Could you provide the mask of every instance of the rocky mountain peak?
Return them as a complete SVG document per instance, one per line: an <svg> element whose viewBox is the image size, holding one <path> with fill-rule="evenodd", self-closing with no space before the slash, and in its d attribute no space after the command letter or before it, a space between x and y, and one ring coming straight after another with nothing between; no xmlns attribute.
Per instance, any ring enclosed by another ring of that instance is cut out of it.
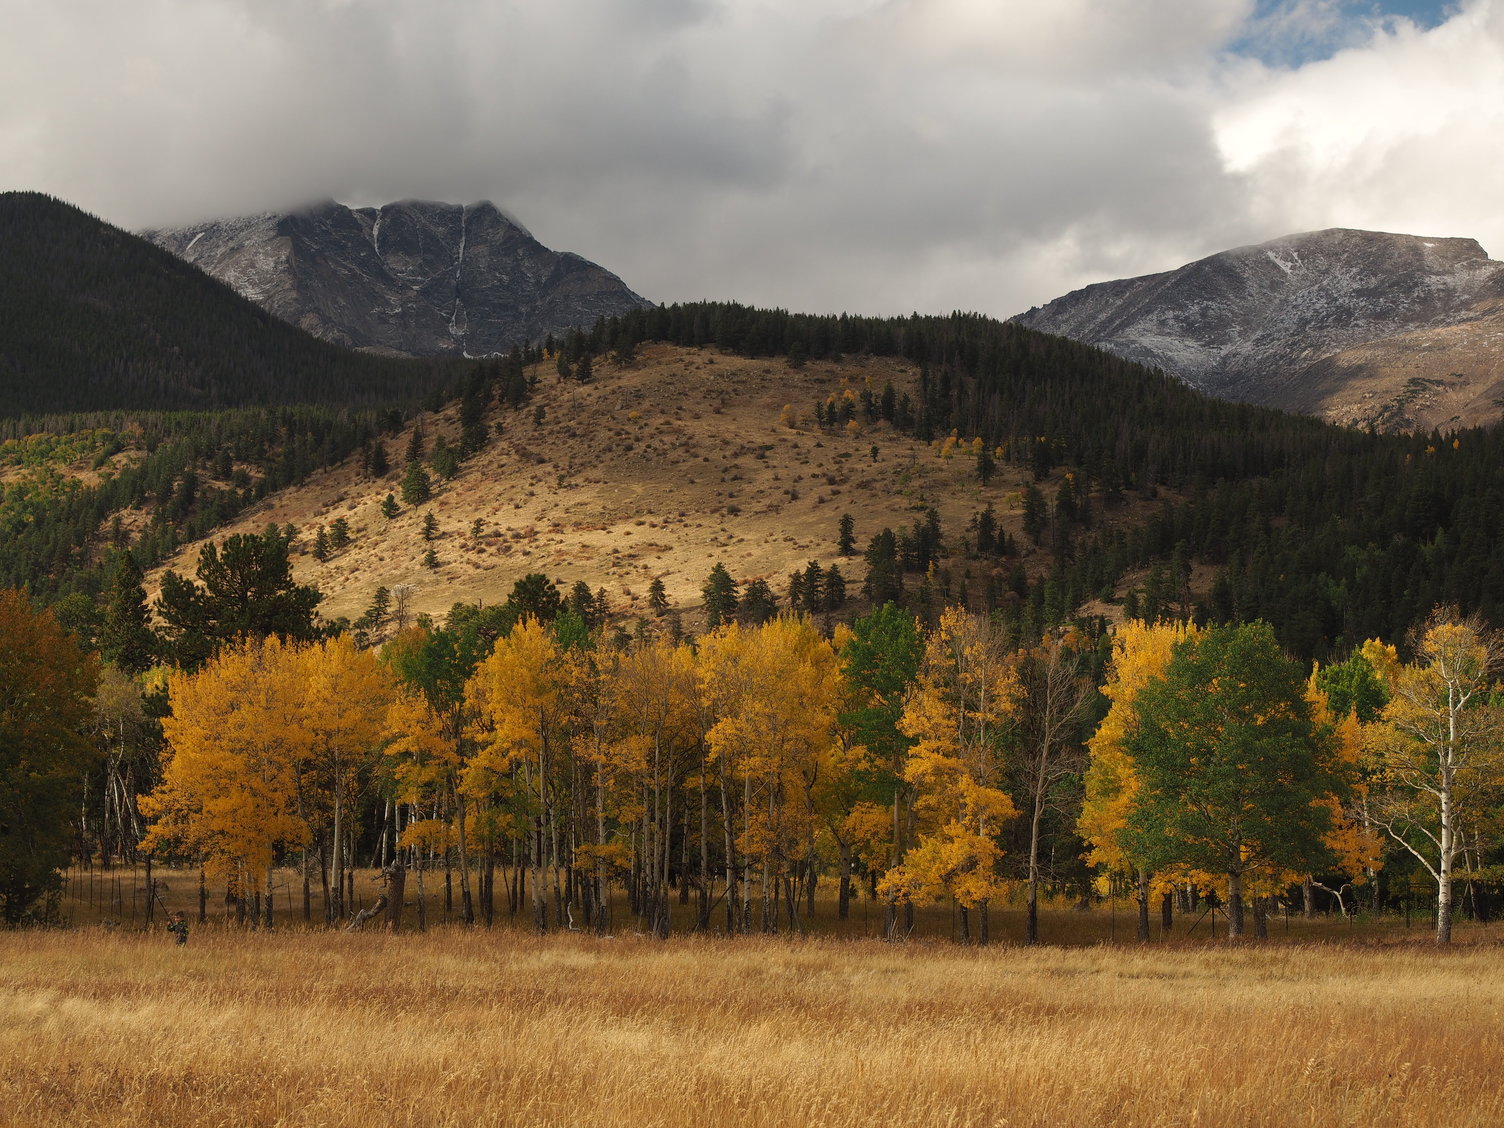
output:
<svg viewBox="0 0 1504 1128"><path fill-rule="evenodd" d="M489 355L615 314L650 305L612 273L576 255L551 251L490 201L467 205L407 199L378 207L353 208L328 200L292 212L225 219L189 227L142 232L146 237L215 276L285 320L338 344L412 355Z"/></svg>
<svg viewBox="0 0 1504 1128"><path fill-rule="evenodd" d="M1436 386L1417 389L1409 379L1450 379L1463 399L1478 398L1483 406L1499 397L1490 387L1501 377L1496 346L1477 356L1478 336L1454 330L1499 316L1504 297L1504 264L1490 259L1475 239L1426 237L1338 228L1292 235L1218 253L1169 272L1088 286L1014 318L1023 325L1087 342L1142 363L1161 368L1214 395L1316 413L1341 421L1395 426L1426 426L1473 421L1469 412L1417 412L1417 399L1436 398ZM1451 356L1448 373L1403 373L1376 366L1376 343L1443 331ZM1363 362L1341 362L1354 349L1365 350ZM1407 396L1405 411L1393 411L1395 396ZM1363 384L1353 395L1343 385Z"/></svg>

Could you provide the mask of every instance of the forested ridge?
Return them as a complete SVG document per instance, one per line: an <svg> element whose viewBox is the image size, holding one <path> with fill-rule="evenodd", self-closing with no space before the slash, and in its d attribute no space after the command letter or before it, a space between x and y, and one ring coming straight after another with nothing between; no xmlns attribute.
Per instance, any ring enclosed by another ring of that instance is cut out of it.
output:
<svg viewBox="0 0 1504 1128"><path fill-rule="evenodd" d="M0 193L0 416L8 418L112 409L139 411L199 411L292 403L367 404L419 399L458 378L454 364L394 360L357 353L322 342L282 322L207 275L147 241L39 193Z"/></svg>
<svg viewBox="0 0 1504 1128"><path fill-rule="evenodd" d="M1154 517L1136 527L1097 533L1083 523L1054 521L1054 573L1031 589L1035 622L1062 621L1086 600L1111 596L1129 570L1155 568L1138 607L1152 617L1175 607L1210 619L1268 620L1292 652L1325 657L1372 637L1398 637L1433 606L1444 601L1504 622L1504 524L1495 518L1504 502L1504 432L1497 426L1439 435L1381 435L1327 425L1311 418L1208 398L1174 379L1071 341L972 314L888 318L800 315L722 303L698 303L642 311L600 323L575 348L618 352L650 339L796 359L866 353L904 357L922 370L919 397L869 398L861 407L922 437L973 436L1040 475L1063 466L1075 472L1104 507L1127 492L1163 501ZM1217 570L1208 590L1188 592L1188 568L1199 561Z"/></svg>

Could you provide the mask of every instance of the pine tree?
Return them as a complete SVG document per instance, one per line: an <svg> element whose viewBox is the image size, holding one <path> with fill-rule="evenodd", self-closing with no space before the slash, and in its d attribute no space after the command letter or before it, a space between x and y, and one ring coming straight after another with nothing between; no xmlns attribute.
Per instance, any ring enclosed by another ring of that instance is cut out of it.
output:
<svg viewBox="0 0 1504 1128"><path fill-rule="evenodd" d="M985 487L994 475L996 467L995 460L991 447L984 440L978 453L976 466L979 480Z"/></svg>
<svg viewBox="0 0 1504 1128"><path fill-rule="evenodd" d="M330 553L330 543L325 527L321 524L317 531L311 554L320 562L326 561Z"/></svg>
<svg viewBox="0 0 1504 1128"><path fill-rule="evenodd" d="M432 487L429 476L420 463L415 461L410 463L405 473L401 486L403 502L410 506L420 505L431 499Z"/></svg>
<svg viewBox="0 0 1504 1128"><path fill-rule="evenodd" d="M150 614L142 581L143 574L130 549L123 549L119 556L109 592L106 598L99 640L101 655L127 673L140 674L154 665L158 641L150 626Z"/></svg>
<svg viewBox="0 0 1504 1128"><path fill-rule="evenodd" d="M863 585L863 593L875 607L881 607L884 603L901 601L903 590L903 577L898 565L896 537L890 529L885 528L882 532L873 537L865 553L867 572Z"/></svg>
<svg viewBox="0 0 1504 1128"><path fill-rule="evenodd" d="M848 557L855 554L854 526L854 517L849 513L844 513L839 520L838 531L838 551L841 556Z"/></svg>
<svg viewBox="0 0 1504 1128"><path fill-rule="evenodd" d="M438 523L436 518L431 510L425 513L421 528L421 535L424 541L430 542L434 540L438 533Z"/></svg>
<svg viewBox="0 0 1504 1128"><path fill-rule="evenodd" d="M388 519L392 519L400 512L400 508L393 493L389 492L381 504L380 510L384 517Z"/></svg>
<svg viewBox="0 0 1504 1128"><path fill-rule="evenodd" d="M426 447L424 434L421 424L415 423L407 448L404 461L409 466L421 462L424 456Z"/></svg>
<svg viewBox="0 0 1504 1128"><path fill-rule="evenodd" d="M706 629L712 630L734 619L739 605L737 585L722 562L717 562L709 574L702 591L706 616Z"/></svg>
<svg viewBox="0 0 1504 1128"><path fill-rule="evenodd" d="M740 613L743 621L752 625L761 625L774 617L777 613L777 597L765 580L760 578L749 581L740 601Z"/></svg>
<svg viewBox="0 0 1504 1128"><path fill-rule="evenodd" d="M460 468L460 459L459 452L448 444L442 434L436 438L431 461L432 468L437 475L445 480L451 480L458 475Z"/></svg>
<svg viewBox="0 0 1504 1128"><path fill-rule="evenodd" d="M824 572L824 586L822 604L822 610L826 612L840 611L844 607L846 600L846 583L843 575L836 565L832 565Z"/></svg>
<svg viewBox="0 0 1504 1128"><path fill-rule="evenodd" d="M431 545L424 554L423 559L424 566L430 569L437 569L439 566L439 559L434 548Z"/></svg>
<svg viewBox="0 0 1504 1128"><path fill-rule="evenodd" d="M329 546L333 551L338 551L348 546L351 538L349 522L345 517L341 516L336 518L331 522L329 532Z"/></svg>
<svg viewBox="0 0 1504 1128"><path fill-rule="evenodd" d="M648 593L648 605L655 615L662 615L668 610L669 605L664 584L660 577L654 577L649 586Z"/></svg>

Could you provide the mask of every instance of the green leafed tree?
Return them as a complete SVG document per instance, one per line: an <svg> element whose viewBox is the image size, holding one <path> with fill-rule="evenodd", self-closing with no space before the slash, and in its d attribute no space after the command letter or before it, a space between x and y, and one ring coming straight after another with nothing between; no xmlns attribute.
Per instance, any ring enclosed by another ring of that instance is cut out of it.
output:
<svg viewBox="0 0 1504 1128"><path fill-rule="evenodd" d="M261 535L239 534L227 538L222 545L210 543L201 550L194 583L171 570L165 574L156 608L164 623L166 648L175 663L186 669L197 669L225 642L276 635L286 640L309 641L315 637L314 612L323 595L316 588L294 583L286 540L280 532L269 531Z"/></svg>
<svg viewBox="0 0 1504 1128"><path fill-rule="evenodd" d="M1332 735L1314 722L1301 667L1284 655L1267 623L1212 628L1177 645L1164 675L1142 688L1134 702L1136 724L1125 740L1141 783L1127 820L1131 851L1157 873L1181 868L1226 876L1230 938L1243 935L1244 882L1251 874L1272 878L1319 869L1328 849L1322 838L1330 828L1330 810L1318 803L1336 787L1322 766L1332 761L1326 750Z"/></svg>
<svg viewBox="0 0 1504 1128"><path fill-rule="evenodd" d="M87 736L98 673L95 664L49 613L35 610L23 592L0 591L0 921L12 926L51 916L48 900L61 886L60 870L67 864L74 831L72 817L77 807L79 783L99 759L94 744Z"/></svg>
<svg viewBox="0 0 1504 1128"><path fill-rule="evenodd" d="M410 462L401 483L402 501L409 506L425 504L432 496L432 484L429 475L418 462Z"/></svg>
<svg viewBox="0 0 1504 1128"><path fill-rule="evenodd" d="M150 614L143 584L143 574L130 549L120 552L105 603L99 641L101 656L127 673L140 674L154 664L158 641L150 626Z"/></svg>
<svg viewBox="0 0 1504 1128"><path fill-rule="evenodd" d="M722 562L717 562L709 574L702 591L706 616L706 630L712 630L734 619L739 605L738 586Z"/></svg>

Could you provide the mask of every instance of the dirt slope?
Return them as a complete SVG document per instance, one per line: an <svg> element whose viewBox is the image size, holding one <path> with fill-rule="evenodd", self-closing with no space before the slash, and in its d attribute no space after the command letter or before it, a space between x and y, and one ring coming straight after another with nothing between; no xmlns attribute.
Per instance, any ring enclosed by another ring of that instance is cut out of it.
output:
<svg viewBox="0 0 1504 1128"><path fill-rule="evenodd" d="M914 523L927 503L938 507L949 546L958 547L969 519L991 500L1004 527L1018 530L1024 474L1003 465L985 489L977 480L974 460L964 448L942 454L943 443L920 444L882 423L827 432L812 423L815 401L868 387L877 395L889 379L900 392L915 389L917 372L890 358L810 363L795 371L782 359L751 359L651 344L626 368L600 361L592 384L564 383L544 364L531 402L519 411L495 410L504 431L451 482L437 483L433 501L386 519L379 508L388 491L398 493L410 430L386 440L393 471L379 481L362 474L353 459L253 508L220 534L261 531L270 522L296 525L295 576L324 592L323 616L358 618L378 586L409 587L408 609L442 616L455 601L501 603L522 575L542 571L566 589L579 579L606 592L616 614L647 615L647 586L660 577L674 608L697 608L704 579L717 560L740 582L763 576L783 597L793 568L839 563L854 595L865 572L860 557L841 559L836 546L840 514L853 513L859 550L880 529ZM316 529L341 515L352 527L352 544L322 563L310 554ZM452 409L420 418L429 447L440 432L455 441L459 428ZM438 521L437 569L424 567L423 516L431 510ZM167 565L191 576L201 545L189 544Z"/></svg>

